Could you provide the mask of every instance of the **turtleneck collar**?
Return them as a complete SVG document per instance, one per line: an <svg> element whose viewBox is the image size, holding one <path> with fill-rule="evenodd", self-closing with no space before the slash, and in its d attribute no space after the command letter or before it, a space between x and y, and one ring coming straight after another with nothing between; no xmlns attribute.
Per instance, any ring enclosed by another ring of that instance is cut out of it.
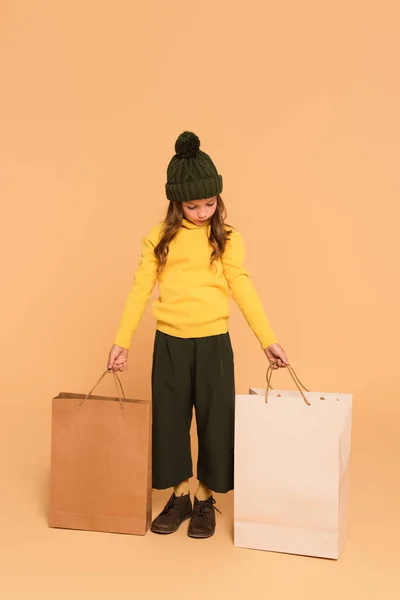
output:
<svg viewBox="0 0 400 600"><path fill-rule="evenodd" d="M196 230L206 228L209 226L209 222L208 222L203 225L199 226L193 223L185 218L183 218L182 221L182 227L183 227L190 230Z"/></svg>

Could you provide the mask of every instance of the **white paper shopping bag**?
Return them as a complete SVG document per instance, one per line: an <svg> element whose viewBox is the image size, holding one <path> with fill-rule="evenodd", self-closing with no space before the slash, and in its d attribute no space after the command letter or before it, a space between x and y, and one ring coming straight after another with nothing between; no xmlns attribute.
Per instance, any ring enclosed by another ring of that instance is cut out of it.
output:
<svg viewBox="0 0 400 600"><path fill-rule="evenodd" d="M235 546L240 547L337 559L344 547L346 535L352 404L352 394L303 392L293 370L288 368L300 391L268 390L273 369L269 369L267 391L252 389L248 395L237 395L236 400L235 441L235 481L234 536Z"/></svg>

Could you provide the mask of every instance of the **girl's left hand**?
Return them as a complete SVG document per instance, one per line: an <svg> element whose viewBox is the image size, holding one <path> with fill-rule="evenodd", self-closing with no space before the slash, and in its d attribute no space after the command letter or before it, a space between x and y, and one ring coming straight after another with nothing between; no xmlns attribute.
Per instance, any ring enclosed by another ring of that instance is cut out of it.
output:
<svg viewBox="0 0 400 600"><path fill-rule="evenodd" d="M275 363L273 368L276 369L281 368L285 368L289 363L285 352L283 348L277 343L276 343L263 350L264 351L270 363Z"/></svg>

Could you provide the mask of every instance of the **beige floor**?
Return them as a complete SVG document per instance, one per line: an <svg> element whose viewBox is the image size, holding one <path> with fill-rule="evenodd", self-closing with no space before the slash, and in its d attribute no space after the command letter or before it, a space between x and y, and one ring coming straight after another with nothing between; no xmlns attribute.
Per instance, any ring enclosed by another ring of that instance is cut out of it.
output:
<svg viewBox="0 0 400 600"><path fill-rule="evenodd" d="M49 529L46 522L49 448L49 421L48 406L39 409L27 406L22 398L8 407L7 424L1 439L3 488L1 508L0 598L7 600L27 600L33 597L65 599L74 597L100 600L108 598L124 599L137 597L138 592L145 598L190 598L261 597L313 599L400 599L400 520L399 516L400 498L397 424L374 421L354 424L350 518L347 547L339 562L238 549L233 546L232 494L216 497L223 516L218 516L218 528L215 537L208 540L193 540L186 537L185 526L174 536L162 537L151 534L141 537ZM154 513L159 510L167 496L166 492L154 492Z"/></svg>

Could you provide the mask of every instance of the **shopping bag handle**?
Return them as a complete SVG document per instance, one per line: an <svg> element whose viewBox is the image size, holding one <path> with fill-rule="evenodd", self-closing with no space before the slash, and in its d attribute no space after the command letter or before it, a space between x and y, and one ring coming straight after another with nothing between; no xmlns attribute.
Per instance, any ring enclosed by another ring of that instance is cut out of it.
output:
<svg viewBox="0 0 400 600"><path fill-rule="evenodd" d="M305 403L310 407L310 403L307 399L303 391L304 390L308 392L309 390L302 384L294 370L290 365L285 366L288 370ZM271 363L267 371L266 377L267 385L265 398L265 402L268 403L268 394L271 387L271 382L272 374L275 369L274 368L275 363Z"/></svg>
<svg viewBox="0 0 400 600"><path fill-rule="evenodd" d="M118 397L121 408L124 409L123 399L126 399L122 384L119 377L117 373L113 371L114 380L117 393L117 397ZM78 406L82 406L86 399L90 398L89 397L100 383L105 376L109 373L109 370L105 371L91 390L83 399ZM119 389L118 387L119 384Z"/></svg>

